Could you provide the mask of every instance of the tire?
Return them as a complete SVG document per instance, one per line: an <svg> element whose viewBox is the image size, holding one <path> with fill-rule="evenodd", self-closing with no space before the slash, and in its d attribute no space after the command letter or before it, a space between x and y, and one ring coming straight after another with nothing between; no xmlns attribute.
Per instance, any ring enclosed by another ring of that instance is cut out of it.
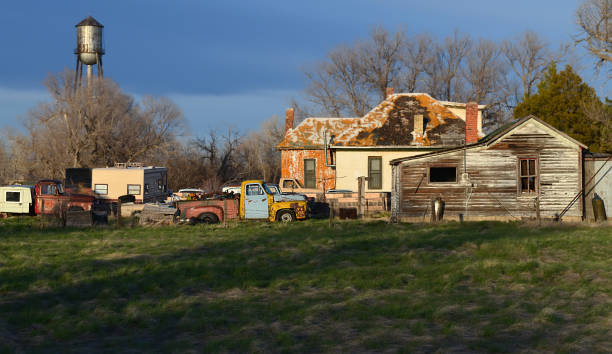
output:
<svg viewBox="0 0 612 354"><path fill-rule="evenodd" d="M282 210L277 213L276 220L279 222L287 223L288 222L292 222L296 221L296 217L294 212L289 210Z"/></svg>
<svg viewBox="0 0 612 354"><path fill-rule="evenodd" d="M198 216L198 222L200 222L206 224L214 224L219 223L219 219L218 218L215 214L211 213L204 213Z"/></svg>

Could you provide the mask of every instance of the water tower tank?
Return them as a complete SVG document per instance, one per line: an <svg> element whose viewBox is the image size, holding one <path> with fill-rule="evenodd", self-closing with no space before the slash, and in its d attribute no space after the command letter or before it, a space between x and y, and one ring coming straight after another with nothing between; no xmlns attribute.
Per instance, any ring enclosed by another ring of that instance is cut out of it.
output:
<svg viewBox="0 0 612 354"><path fill-rule="evenodd" d="M81 62L86 65L92 65L99 64L99 57L104 54L103 37L103 27L105 27L92 17L89 16L75 26L77 29L77 46L74 53L77 54Z"/></svg>

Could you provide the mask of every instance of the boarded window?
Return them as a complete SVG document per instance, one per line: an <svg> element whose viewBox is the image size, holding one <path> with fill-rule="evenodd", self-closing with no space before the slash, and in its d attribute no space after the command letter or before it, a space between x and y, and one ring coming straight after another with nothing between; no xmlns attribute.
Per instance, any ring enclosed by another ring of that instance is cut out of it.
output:
<svg viewBox="0 0 612 354"><path fill-rule="evenodd" d="M5 199L6 202L19 202L20 200L20 192L6 192Z"/></svg>
<svg viewBox="0 0 612 354"><path fill-rule="evenodd" d="M127 187L127 194L130 195L140 195L141 191L141 185L137 184L128 184Z"/></svg>
<svg viewBox="0 0 612 354"><path fill-rule="evenodd" d="M457 181L457 171L456 167L430 167L429 172L429 181L433 183L453 183Z"/></svg>
<svg viewBox="0 0 612 354"><path fill-rule="evenodd" d="M94 187L94 191L96 194L103 195L107 195L108 193L108 185L106 184L95 184Z"/></svg>
<svg viewBox="0 0 612 354"><path fill-rule="evenodd" d="M304 182L305 188L316 188L316 160L314 159L304 159Z"/></svg>
<svg viewBox="0 0 612 354"><path fill-rule="evenodd" d="M536 193L538 180L536 164L537 159L533 158L528 158L526 159L520 159L520 164L519 169L520 177L519 185L521 194L526 193Z"/></svg>
<svg viewBox="0 0 612 354"><path fill-rule="evenodd" d="M372 157L368 157L368 189L382 189L382 158L378 156L379 157L374 157L370 156Z"/></svg>

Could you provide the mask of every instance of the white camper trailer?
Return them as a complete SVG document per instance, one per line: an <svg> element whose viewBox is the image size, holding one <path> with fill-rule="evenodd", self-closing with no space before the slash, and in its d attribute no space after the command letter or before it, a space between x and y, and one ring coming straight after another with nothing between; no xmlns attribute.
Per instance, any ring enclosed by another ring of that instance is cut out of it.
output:
<svg viewBox="0 0 612 354"><path fill-rule="evenodd" d="M33 186L19 185L14 185L10 186L6 186L0 187L0 213L7 214L26 214L33 213L34 188Z"/></svg>

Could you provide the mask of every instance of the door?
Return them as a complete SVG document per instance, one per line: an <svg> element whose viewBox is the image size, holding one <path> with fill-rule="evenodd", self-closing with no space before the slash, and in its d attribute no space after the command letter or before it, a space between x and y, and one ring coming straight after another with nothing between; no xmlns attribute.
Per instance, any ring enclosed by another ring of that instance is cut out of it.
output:
<svg viewBox="0 0 612 354"><path fill-rule="evenodd" d="M257 183L254 183L245 185L245 206L244 204L245 212L245 219L267 219L269 214L268 207L268 197L265 193L261 185Z"/></svg>
<svg viewBox="0 0 612 354"><path fill-rule="evenodd" d="M21 191L3 191L4 195L4 202L5 200L4 206L2 212L11 213L24 213L23 209L23 199ZM28 211L29 205L26 205L25 212L26 214Z"/></svg>

